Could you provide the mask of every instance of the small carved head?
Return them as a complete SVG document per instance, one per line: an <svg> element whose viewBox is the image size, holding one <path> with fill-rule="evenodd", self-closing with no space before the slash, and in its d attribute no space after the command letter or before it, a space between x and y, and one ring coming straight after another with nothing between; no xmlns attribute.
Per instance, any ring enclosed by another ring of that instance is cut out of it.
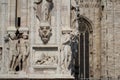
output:
<svg viewBox="0 0 120 80"><path fill-rule="evenodd" d="M15 33L12 33L8 34L9 38L11 38L13 41L15 39L16 35Z"/></svg>
<svg viewBox="0 0 120 80"><path fill-rule="evenodd" d="M24 39L28 39L28 33L24 32L22 35L23 40Z"/></svg>
<svg viewBox="0 0 120 80"><path fill-rule="evenodd" d="M39 36L40 36L42 41L43 41L44 44L47 44L52 34L51 31L53 30L49 27L51 26L40 26L39 31Z"/></svg>

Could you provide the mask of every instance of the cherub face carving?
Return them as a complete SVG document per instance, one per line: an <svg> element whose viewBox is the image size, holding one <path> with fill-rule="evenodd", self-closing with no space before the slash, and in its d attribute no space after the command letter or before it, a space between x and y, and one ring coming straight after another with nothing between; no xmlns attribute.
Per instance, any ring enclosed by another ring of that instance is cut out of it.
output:
<svg viewBox="0 0 120 80"><path fill-rule="evenodd" d="M53 34L51 33L52 29L48 26L40 26L39 31L39 36L40 36L42 41L43 41L44 44L47 44L50 38L50 36Z"/></svg>

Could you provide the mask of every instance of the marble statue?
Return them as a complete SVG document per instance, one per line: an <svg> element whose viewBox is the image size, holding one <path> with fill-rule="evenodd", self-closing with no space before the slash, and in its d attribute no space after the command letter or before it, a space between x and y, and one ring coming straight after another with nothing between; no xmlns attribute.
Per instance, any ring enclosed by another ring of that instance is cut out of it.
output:
<svg viewBox="0 0 120 80"><path fill-rule="evenodd" d="M61 56L61 63L62 69L63 67L65 71L68 70L68 67L70 63L71 57L71 53L70 40L70 34L66 33L62 35L64 36L63 37L62 40L63 38L62 43Z"/></svg>
<svg viewBox="0 0 120 80"><path fill-rule="evenodd" d="M19 55L16 47L17 47L17 43L18 39L17 41L15 33L11 33L10 35L9 33L9 53L10 65L9 64L10 68L10 71L17 71L15 70L16 60L18 56Z"/></svg>
<svg viewBox="0 0 120 80"><path fill-rule="evenodd" d="M53 8L54 4L53 5L53 0L37 0L33 3L35 3L35 7L34 8L36 12L36 17L37 17L39 21L50 21L51 12Z"/></svg>
<svg viewBox="0 0 120 80"><path fill-rule="evenodd" d="M24 34L23 32L19 40L17 45L18 47L19 55L17 61L17 65L15 66L19 65L20 70L25 71L26 69L27 63L27 59L29 55L29 46L28 39L28 35L25 31ZM21 62L22 60L22 64ZM22 66L21 67L21 65L22 65Z"/></svg>
<svg viewBox="0 0 120 80"><path fill-rule="evenodd" d="M76 34L75 33L71 33L71 40L70 38L71 42L70 44L72 53L71 55L71 59L69 67L70 71L71 69L71 74L74 75L76 71L75 64L76 58L77 60L78 52L78 38Z"/></svg>

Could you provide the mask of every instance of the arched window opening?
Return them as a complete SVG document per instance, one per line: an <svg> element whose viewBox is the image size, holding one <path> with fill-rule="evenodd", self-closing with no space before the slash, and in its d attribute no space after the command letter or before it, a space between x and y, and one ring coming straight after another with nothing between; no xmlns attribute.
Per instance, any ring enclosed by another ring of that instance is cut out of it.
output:
<svg viewBox="0 0 120 80"><path fill-rule="evenodd" d="M76 66L80 68L78 68L77 67L76 72L79 71L77 75L76 75L78 79L88 79L90 74L89 70L90 72L90 64L89 57L90 49L89 51L90 47L89 44L90 40L91 39L89 39L92 32L92 28L91 25L85 18L81 17L78 19L78 29L79 33L78 38L78 52L77 56L78 56L75 63L76 63Z"/></svg>

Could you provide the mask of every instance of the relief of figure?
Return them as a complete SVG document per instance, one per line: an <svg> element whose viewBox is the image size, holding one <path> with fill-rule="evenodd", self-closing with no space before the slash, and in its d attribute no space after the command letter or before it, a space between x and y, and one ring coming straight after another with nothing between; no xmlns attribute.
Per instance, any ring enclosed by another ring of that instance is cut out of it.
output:
<svg viewBox="0 0 120 80"><path fill-rule="evenodd" d="M56 65L57 64L57 60L56 56L52 56L42 53L39 57L39 58L35 63L39 65Z"/></svg>
<svg viewBox="0 0 120 80"><path fill-rule="evenodd" d="M78 38L76 34L75 33L71 33L71 45L70 43L72 53L71 56L71 60L69 66L70 71L71 69L71 73L72 75L75 74L76 71L75 64L78 54Z"/></svg>
<svg viewBox="0 0 120 80"><path fill-rule="evenodd" d="M71 53L70 40L70 34L66 33L64 34L62 40L63 38L62 43L61 56L61 65L62 69L66 71L67 69L68 71L68 67L70 63L71 57Z"/></svg>
<svg viewBox="0 0 120 80"><path fill-rule="evenodd" d="M71 0L71 28L74 29L79 26L78 25L77 23L76 25L76 21L78 21L78 19L80 15L79 11L80 13L79 8L79 0Z"/></svg>
<svg viewBox="0 0 120 80"><path fill-rule="evenodd" d="M20 71L24 71L23 72L26 70L28 55L29 57L29 47L28 38L28 34L25 32L21 34L20 39L19 39L17 44L17 48L19 55L16 61L16 68L18 66Z"/></svg>
<svg viewBox="0 0 120 80"><path fill-rule="evenodd" d="M35 3L35 7L34 8L36 12L36 17L37 17L39 21L50 21L51 16L51 12L54 6L53 1L54 0L37 0L33 3Z"/></svg>
<svg viewBox="0 0 120 80"><path fill-rule="evenodd" d="M9 33L9 53L10 65L9 64L10 68L10 71L16 71L15 68L16 63L15 65L16 61L16 60L19 54L17 50L17 44L18 40L16 38L16 34L15 33L11 33L10 35Z"/></svg>

